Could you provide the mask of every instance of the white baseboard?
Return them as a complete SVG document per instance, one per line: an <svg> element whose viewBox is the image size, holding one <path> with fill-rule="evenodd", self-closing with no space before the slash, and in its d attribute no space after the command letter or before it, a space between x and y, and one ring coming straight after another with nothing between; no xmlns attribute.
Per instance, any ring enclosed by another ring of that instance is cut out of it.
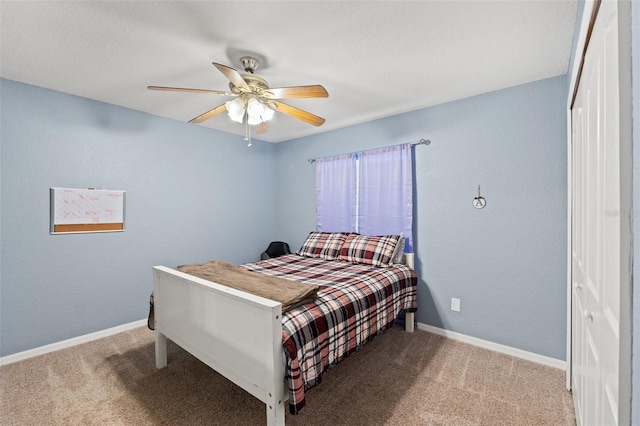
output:
<svg viewBox="0 0 640 426"><path fill-rule="evenodd" d="M476 346L513 356L562 370L566 370L566 362L562 360L549 357L484 340L421 323L417 323L417 328L429 332ZM56 351L102 338L110 336L136 328L147 325L147 318L137 321L92 333L47 345L10 355L4 357L0 357L0 366L16 362L40 355Z"/></svg>
<svg viewBox="0 0 640 426"><path fill-rule="evenodd" d="M0 357L0 366L6 365L40 355L56 351L74 346L102 338L110 336L136 328L147 325L147 318L137 321L77 337L54 343L28 350L2 357Z"/></svg>
<svg viewBox="0 0 640 426"><path fill-rule="evenodd" d="M477 338L421 323L418 323L416 328L429 332L476 346L493 351L513 356L562 370L566 370L566 361L549 357L500 344Z"/></svg>

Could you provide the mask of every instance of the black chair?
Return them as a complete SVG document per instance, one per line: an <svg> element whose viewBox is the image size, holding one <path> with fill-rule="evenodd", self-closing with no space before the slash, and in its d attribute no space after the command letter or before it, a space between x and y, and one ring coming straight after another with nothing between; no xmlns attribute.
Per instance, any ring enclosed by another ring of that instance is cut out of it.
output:
<svg viewBox="0 0 640 426"><path fill-rule="evenodd" d="M291 254L289 246L286 242L275 241L270 243L268 247L261 255L261 260L278 257L287 254Z"/></svg>

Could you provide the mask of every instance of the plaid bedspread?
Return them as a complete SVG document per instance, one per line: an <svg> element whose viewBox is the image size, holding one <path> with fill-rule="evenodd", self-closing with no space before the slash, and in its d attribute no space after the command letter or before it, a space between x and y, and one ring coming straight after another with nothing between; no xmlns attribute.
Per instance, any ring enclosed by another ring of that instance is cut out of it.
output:
<svg viewBox="0 0 640 426"><path fill-rule="evenodd" d="M396 317L403 311L415 311L417 307L417 276L411 268L401 265L385 268L305 257L293 254L240 266L248 270L321 286L316 301L296 308L283 315L283 345L286 358L286 378L288 382L290 412L297 415L305 404L305 391L321 382L323 373L393 324Z"/></svg>

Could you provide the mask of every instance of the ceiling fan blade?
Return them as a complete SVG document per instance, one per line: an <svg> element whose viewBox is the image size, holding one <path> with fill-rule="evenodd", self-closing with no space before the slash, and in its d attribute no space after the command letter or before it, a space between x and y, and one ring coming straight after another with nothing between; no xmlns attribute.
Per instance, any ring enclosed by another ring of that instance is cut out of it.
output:
<svg viewBox="0 0 640 426"><path fill-rule="evenodd" d="M208 119L226 110L226 104L222 104L190 120L189 119L189 123L199 123Z"/></svg>
<svg viewBox="0 0 640 426"><path fill-rule="evenodd" d="M328 93L324 87L320 85L310 85L306 86L298 86L266 89L264 93L266 98L273 99L298 98L324 98L328 97Z"/></svg>
<svg viewBox="0 0 640 426"><path fill-rule="evenodd" d="M247 90L251 90L247 84L238 71L230 67L220 64L213 62L212 64L230 80L236 87L243 88Z"/></svg>
<svg viewBox="0 0 640 426"><path fill-rule="evenodd" d="M209 93L223 95L227 95L232 96L233 94L227 92L215 90L202 89L184 88L175 87L153 86L146 87L150 90L165 91L187 92L194 93Z"/></svg>
<svg viewBox="0 0 640 426"><path fill-rule="evenodd" d="M259 134L266 133L268 130L268 126L266 122L262 122L257 125L256 126L256 133Z"/></svg>
<svg viewBox="0 0 640 426"><path fill-rule="evenodd" d="M276 110L290 116L306 122L315 126L321 126L325 121L325 119L310 113L289 105L283 103L278 101L273 100L269 102L269 105L273 107Z"/></svg>

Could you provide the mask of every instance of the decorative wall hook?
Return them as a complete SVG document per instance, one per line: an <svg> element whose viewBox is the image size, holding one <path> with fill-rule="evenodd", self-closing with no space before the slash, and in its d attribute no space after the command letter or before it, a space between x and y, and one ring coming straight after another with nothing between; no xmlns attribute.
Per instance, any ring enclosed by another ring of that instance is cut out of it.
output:
<svg viewBox="0 0 640 426"><path fill-rule="evenodd" d="M473 206L477 209L481 209L485 207L486 206L486 202L485 198L482 197L480 193L480 185L478 185L478 196L474 198L473 202Z"/></svg>

